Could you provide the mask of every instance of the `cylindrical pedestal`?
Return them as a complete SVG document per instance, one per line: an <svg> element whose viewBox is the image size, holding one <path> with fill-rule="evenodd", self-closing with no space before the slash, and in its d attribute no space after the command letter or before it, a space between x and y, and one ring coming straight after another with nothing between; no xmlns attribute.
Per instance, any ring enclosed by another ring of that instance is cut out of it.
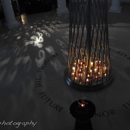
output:
<svg viewBox="0 0 130 130"><path fill-rule="evenodd" d="M93 103L92 102L87 100L81 99L82 100L75 101L75 102L71 104L70 108L70 112L75 119L76 117L75 128L74 130L93 130L90 118L92 118L95 113L96 109Z"/></svg>
<svg viewBox="0 0 130 130"><path fill-rule="evenodd" d="M109 12L121 13L122 6L121 8L120 4L121 3L120 0L112 0L112 3L110 7Z"/></svg>
<svg viewBox="0 0 130 130"><path fill-rule="evenodd" d="M21 24L19 23L18 22L15 18L12 6L11 1L12 0L1 0L2 5L5 17L6 21L5 26L9 28L10 29L19 25Z"/></svg>
<svg viewBox="0 0 130 130"><path fill-rule="evenodd" d="M76 120L75 125L75 129L73 130L93 130L91 120L81 121L80 120Z"/></svg>
<svg viewBox="0 0 130 130"><path fill-rule="evenodd" d="M58 7L57 10L57 14L65 14L69 13L68 8L66 6L66 0L57 0Z"/></svg>

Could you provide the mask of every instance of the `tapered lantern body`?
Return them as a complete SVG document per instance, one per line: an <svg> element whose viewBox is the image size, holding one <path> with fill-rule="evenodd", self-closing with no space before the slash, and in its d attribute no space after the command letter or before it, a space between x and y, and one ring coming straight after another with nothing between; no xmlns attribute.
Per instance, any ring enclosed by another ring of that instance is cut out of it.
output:
<svg viewBox="0 0 130 130"><path fill-rule="evenodd" d="M113 73L112 73L110 57L109 45L108 32L108 17L107 13L108 11L107 0L70 0L69 3L70 18L69 29L69 45L68 58L68 62L67 66L65 70L65 79L68 85L80 90L93 91L103 88L111 82L113 78Z"/></svg>

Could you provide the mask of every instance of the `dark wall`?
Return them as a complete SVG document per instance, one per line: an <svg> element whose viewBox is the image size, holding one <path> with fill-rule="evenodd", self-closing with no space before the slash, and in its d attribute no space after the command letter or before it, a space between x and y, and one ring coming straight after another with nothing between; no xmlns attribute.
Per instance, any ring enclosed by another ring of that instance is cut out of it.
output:
<svg viewBox="0 0 130 130"><path fill-rule="evenodd" d="M31 14L36 13L43 12L47 12L53 9L56 9L57 7L57 0L17 0L19 1L19 5L21 13ZM69 0L66 0L67 6L68 7Z"/></svg>

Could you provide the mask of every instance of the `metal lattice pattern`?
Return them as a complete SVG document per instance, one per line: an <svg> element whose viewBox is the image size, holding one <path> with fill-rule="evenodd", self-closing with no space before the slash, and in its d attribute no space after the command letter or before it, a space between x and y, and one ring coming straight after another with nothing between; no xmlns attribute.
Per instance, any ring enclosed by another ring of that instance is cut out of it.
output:
<svg viewBox="0 0 130 130"><path fill-rule="evenodd" d="M108 34L107 11L107 0L70 0L70 6L69 4L70 9L70 13L69 42L68 63L67 70L68 76L72 82L74 82L77 84L88 86L98 85L103 83L107 81L110 77L111 69L110 59L109 48Z"/></svg>

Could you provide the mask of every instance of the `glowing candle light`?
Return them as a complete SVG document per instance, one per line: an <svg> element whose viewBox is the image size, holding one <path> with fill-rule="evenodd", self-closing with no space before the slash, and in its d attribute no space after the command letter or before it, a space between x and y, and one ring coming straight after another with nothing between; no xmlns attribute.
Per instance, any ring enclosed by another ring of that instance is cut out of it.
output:
<svg viewBox="0 0 130 130"><path fill-rule="evenodd" d="M102 73L98 72L98 76L99 75Z"/></svg>
<svg viewBox="0 0 130 130"><path fill-rule="evenodd" d="M95 67L94 71L97 72L97 69Z"/></svg>
<svg viewBox="0 0 130 130"><path fill-rule="evenodd" d="M86 82L89 83L89 79L87 77Z"/></svg>
<svg viewBox="0 0 130 130"><path fill-rule="evenodd" d="M82 101L78 101L78 104L80 108L85 108L86 104L86 102L85 102L81 100Z"/></svg>
<svg viewBox="0 0 130 130"><path fill-rule="evenodd" d="M72 67L72 70L75 71L75 67Z"/></svg>
<svg viewBox="0 0 130 130"><path fill-rule="evenodd" d="M73 72L72 71L71 76L74 76L75 73Z"/></svg>
<svg viewBox="0 0 130 130"><path fill-rule="evenodd" d="M85 103L81 103L80 105L83 109L85 107Z"/></svg>
<svg viewBox="0 0 130 130"><path fill-rule="evenodd" d="M92 77L92 70L90 68L90 74Z"/></svg>
<svg viewBox="0 0 130 130"><path fill-rule="evenodd" d="M90 74L88 74L87 77L90 77Z"/></svg>
<svg viewBox="0 0 130 130"><path fill-rule="evenodd" d="M75 81L79 80L78 79L78 77L75 77Z"/></svg>

